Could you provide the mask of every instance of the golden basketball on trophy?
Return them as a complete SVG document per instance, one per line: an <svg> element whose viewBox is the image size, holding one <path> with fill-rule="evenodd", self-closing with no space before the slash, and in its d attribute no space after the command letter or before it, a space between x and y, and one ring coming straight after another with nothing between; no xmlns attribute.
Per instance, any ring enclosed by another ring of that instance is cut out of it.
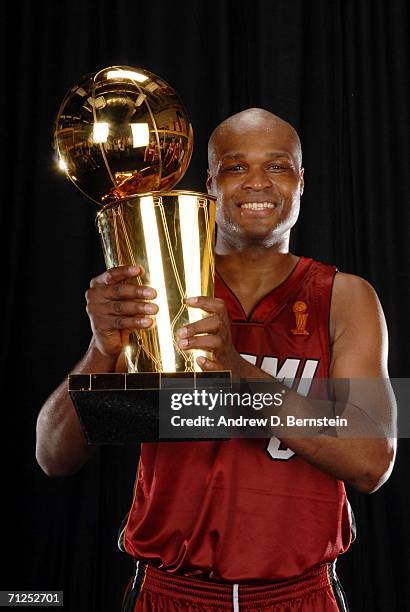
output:
<svg viewBox="0 0 410 612"><path fill-rule="evenodd" d="M150 329L133 331L124 350L129 372L193 372L200 369L195 360L203 351L183 352L175 342L175 330L206 315L202 310L186 307L185 298L201 295L213 296L214 278L214 250L215 202L205 194L186 191L171 191L187 170L192 152L193 132L187 113L177 93L166 82L144 69L113 65L85 77L67 93L59 109L54 132L55 148L60 168L81 192L100 207L96 220L100 234L107 268L125 265L142 265L145 274L132 281L151 286L157 290L156 302L159 310Z"/></svg>

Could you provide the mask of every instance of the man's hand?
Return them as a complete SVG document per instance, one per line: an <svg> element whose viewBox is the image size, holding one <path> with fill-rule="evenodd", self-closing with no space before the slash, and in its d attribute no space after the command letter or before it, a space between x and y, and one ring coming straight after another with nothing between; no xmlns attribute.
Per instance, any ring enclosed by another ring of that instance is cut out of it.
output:
<svg viewBox="0 0 410 612"><path fill-rule="evenodd" d="M95 345L102 355L116 357L122 352L124 341L124 336L128 336L129 330L140 329L146 329L152 325L152 318L146 315L155 315L158 311L158 305L146 301L156 297L156 291L150 287L136 284L137 277L143 273L142 266L120 266L109 270L91 280L90 287L86 292L87 312L89 316L94 337ZM135 282L129 282L132 278Z"/></svg>
<svg viewBox="0 0 410 612"><path fill-rule="evenodd" d="M191 307L199 308L211 314L210 316L181 328L177 330L176 335L179 347L184 350L198 349L213 352L214 360L203 357L198 357L197 361L201 368L206 371L231 370L234 377L241 377L241 367L243 360L233 345L231 334L231 322L224 301L218 298L200 296L186 299L186 304Z"/></svg>

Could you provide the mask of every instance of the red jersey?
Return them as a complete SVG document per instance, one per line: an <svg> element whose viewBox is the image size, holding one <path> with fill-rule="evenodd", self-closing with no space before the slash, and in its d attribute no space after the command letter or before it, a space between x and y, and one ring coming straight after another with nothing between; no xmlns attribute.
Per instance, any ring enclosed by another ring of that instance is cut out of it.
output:
<svg viewBox="0 0 410 612"><path fill-rule="evenodd" d="M350 513L343 483L317 469L273 439L238 439L197 442L143 443L133 503L121 538L123 547L129 554L151 565L182 575L201 575L205 578L231 582L276 581L296 576L323 562L331 562L348 547L351 539ZM330 361L329 324L331 293L336 268L302 257L287 279L263 298L247 317L238 300L220 277L216 277L215 294L225 300L232 322L232 333L235 347L248 360L277 378L284 379L328 377Z"/></svg>

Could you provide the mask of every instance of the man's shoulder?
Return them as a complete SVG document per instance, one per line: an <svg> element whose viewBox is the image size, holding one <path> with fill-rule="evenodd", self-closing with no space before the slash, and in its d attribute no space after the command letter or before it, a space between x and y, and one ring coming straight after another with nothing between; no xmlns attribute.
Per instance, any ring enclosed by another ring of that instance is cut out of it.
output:
<svg viewBox="0 0 410 612"><path fill-rule="evenodd" d="M332 302L338 303L348 301L357 303L369 301L373 302L378 299L377 294L373 286L365 279L357 275L343 272L338 269L336 265L307 257L301 255L300 259L307 263L310 263L312 267L331 276L333 275Z"/></svg>
<svg viewBox="0 0 410 612"><path fill-rule="evenodd" d="M353 274L337 271L334 278L333 295L333 299L345 301L346 300L352 302L370 301L374 300L377 296L375 289L373 287L368 281L361 277Z"/></svg>
<svg viewBox="0 0 410 612"><path fill-rule="evenodd" d="M379 326L384 319L382 308L376 292L372 285L366 280L359 276L338 271L335 275L332 294L330 323L333 339L348 328L355 328L367 325L371 322L375 325Z"/></svg>

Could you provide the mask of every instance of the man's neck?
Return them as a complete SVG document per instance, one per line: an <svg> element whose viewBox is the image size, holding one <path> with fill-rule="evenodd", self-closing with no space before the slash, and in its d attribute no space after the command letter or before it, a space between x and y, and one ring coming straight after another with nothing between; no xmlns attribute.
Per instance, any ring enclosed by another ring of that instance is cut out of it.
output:
<svg viewBox="0 0 410 612"><path fill-rule="evenodd" d="M289 275L297 264L299 258L288 251L288 240L268 247L257 245L250 245L240 250L230 247L219 239L216 246L216 269L225 282L236 295L247 313L250 311L259 300L270 291L283 282Z"/></svg>

